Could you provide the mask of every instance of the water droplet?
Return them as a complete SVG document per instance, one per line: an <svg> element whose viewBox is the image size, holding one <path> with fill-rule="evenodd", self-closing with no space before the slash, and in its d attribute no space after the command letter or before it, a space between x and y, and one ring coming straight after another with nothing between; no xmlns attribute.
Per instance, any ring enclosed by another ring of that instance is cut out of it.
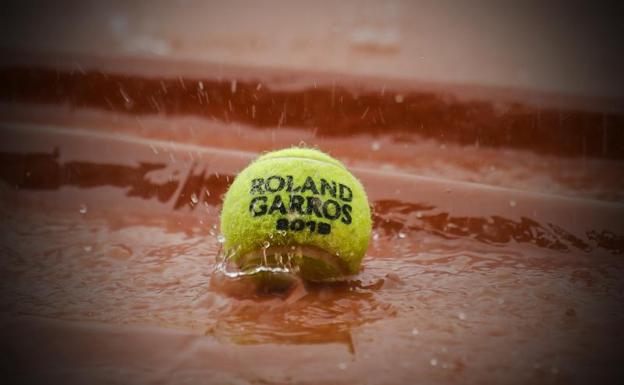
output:
<svg viewBox="0 0 624 385"><path fill-rule="evenodd" d="M381 146L379 142L378 141L374 141L371 143L371 147L372 151L377 151L379 150Z"/></svg>
<svg viewBox="0 0 624 385"><path fill-rule="evenodd" d="M347 364L343 362L341 362L340 364L339 362L338 368L342 370L346 370L347 368Z"/></svg>
<svg viewBox="0 0 624 385"><path fill-rule="evenodd" d="M376 232L373 232L372 237L374 241L377 241L378 240L380 236L378 232L374 231Z"/></svg>
<svg viewBox="0 0 624 385"><path fill-rule="evenodd" d="M457 315L457 317L461 320L466 320L467 317L465 313L461 312L460 311Z"/></svg>
<svg viewBox="0 0 624 385"><path fill-rule="evenodd" d="M511 207L516 207L517 203L515 200L511 200L510 199L509 204Z"/></svg>
<svg viewBox="0 0 624 385"><path fill-rule="evenodd" d="M416 217L420 219L420 217L421 219L423 215L422 212L420 212L420 211L416 213Z"/></svg>
<svg viewBox="0 0 624 385"><path fill-rule="evenodd" d="M192 193L191 196L191 201L193 204L194 205L198 203L199 201L199 200L198 196L194 193Z"/></svg>
<svg viewBox="0 0 624 385"><path fill-rule="evenodd" d="M405 233L401 232L399 232L398 235L399 238L402 239L406 238L407 235Z"/></svg>
<svg viewBox="0 0 624 385"><path fill-rule="evenodd" d="M396 94L395 97L395 102L398 103L402 103L404 100L404 96L401 94Z"/></svg>
<svg viewBox="0 0 624 385"><path fill-rule="evenodd" d="M124 101L124 106L125 104L126 109L130 109L133 107L134 103L134 102L122 87L121 88L120 86L119 91Z"/></svg>
<svg viewBox="0 0 624 385"><path fill-rule="evenodd" d="M419 334L419 330L417 328L413 328L411 331L411 334L415 336Z"/></svg>
<svg viewBox="0 0 624 385"><path fill-rule="evenodd" d="M430 363L431 366L437 366L438 364L438 360L435 358L431 358Z"/></svg>
<svg viewBox="0 0 624 385"><path fill-rule="evenodd" d="M226 239L224 238L226 237L221 234L217 236L217 239L218 243L222 243L221 244L225 243Z"/></svg>
<svg viewBox="0 0 624 385"><path fill-rule="evenodd" d="M237 87L237 80L235 79L234 78L231 82L231 92L232 94L236 93Z"/></svg>
<svg viewBox="0 0 624 385"><path fill-rule="evenodd" d="M79 212L82 214L86 214L88 210L87 206L84 204L82 204L79 209Z"/></svg>
<svg viewBox="0 0 624 385"><path fill-rule="evenodd" d="M262 246L264 249L268 249L270 246L270 242L266 241L264 241L262 245Z"/></svg>
<svg viewBox="0 0 624 385"><path fill-rule="evenodd" d="M85 247L83 248L85 252L91 252L92 250L92 246L88 245L87 246L83 246Z"/></svg>

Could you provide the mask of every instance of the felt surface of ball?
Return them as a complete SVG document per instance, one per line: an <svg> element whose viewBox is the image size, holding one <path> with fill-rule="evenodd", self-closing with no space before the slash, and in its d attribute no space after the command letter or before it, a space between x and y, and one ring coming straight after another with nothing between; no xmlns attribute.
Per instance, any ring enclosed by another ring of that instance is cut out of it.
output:
<svg viewBox="0 0 624 385"><path fill-rule="evenodd" d="M224 253L243 270L263 265L285 265L294 266L304 279L311 281L339 280L343 277L357 273L367 248L371 232L372 221L368 200L363 186L339 161L318 150L306 148L291 148L263 154L236 177L225 196L221 216L221 230L225 238Z"/></svg>

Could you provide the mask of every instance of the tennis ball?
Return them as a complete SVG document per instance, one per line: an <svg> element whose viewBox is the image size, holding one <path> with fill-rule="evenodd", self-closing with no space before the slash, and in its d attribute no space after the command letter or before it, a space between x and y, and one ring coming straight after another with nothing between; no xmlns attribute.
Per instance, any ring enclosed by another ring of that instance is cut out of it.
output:
<svg viewBox="0 0 624 385"><path fill-rule="evenodd" d="M221 216L221 230L225 238L223 249L225 255L243 271L264 271L263 266L280 267L297 272L304 280L316 282L340 280L347 276L357 273L367 248L371 232L371 215L368 200L363 186L339 161L320 151L308 148L290 148L264 154L248 166L236 177L225 196Z"/></svg>

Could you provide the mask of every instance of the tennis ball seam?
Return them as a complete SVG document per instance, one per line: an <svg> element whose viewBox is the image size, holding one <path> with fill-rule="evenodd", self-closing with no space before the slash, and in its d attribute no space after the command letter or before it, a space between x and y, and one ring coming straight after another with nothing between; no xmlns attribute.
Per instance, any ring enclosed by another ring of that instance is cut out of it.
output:
<svg viewBox="0 0 624 385"><path fill-rule="evenodd" d="M340 163L335 163L317 159L297 156L292 156L286 157L276 156L274 157L264 158L260 158L253 162L252 164L268 161L275 160L299 160L316 162L337 167L344 170L349 170L345 166Z"/></svg>

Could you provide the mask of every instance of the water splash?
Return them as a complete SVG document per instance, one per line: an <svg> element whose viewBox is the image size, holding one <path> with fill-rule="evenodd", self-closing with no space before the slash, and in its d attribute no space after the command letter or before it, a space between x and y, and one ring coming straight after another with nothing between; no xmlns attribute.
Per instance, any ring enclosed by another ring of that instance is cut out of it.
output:
<svg viewBox="0 0 624 385"><path fill-rule="evenodd" d="M215 272L231 279L237 279L256 276L263 274L281 275L296 276L299 272L299 267L295 262L298 257L297 253L279 253L267 256L266 251L271 245L266 240L262 246L262 258L259 259L259 263L254 266L241 269L233 259L235 251L228 254L220 252L217 258L217 262L214 269Z"/></svg>

